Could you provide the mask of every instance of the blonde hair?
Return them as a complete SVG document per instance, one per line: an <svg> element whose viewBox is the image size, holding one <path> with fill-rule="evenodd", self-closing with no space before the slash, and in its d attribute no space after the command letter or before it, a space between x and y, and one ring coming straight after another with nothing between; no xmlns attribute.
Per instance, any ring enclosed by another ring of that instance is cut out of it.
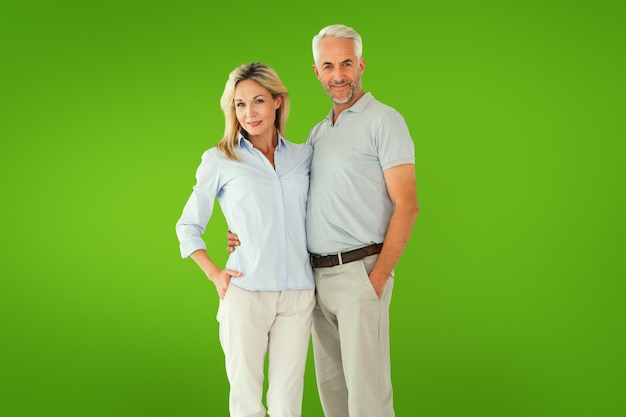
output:
<svg viewBox="0 0 626 417"><path fill-rule="evenodd" d="M350 39L354 42L355 54L358 60L362 57L362 39L358 32L356 32L353 28L339 24L323 27L318 34L313 37L312 45L314 62L317 66L320 53L319 48L319 44L322 38L329 37Z"/></svg>
<svg viewBox="0 0 626 417"><path fill-rule="evenodd" d="M278 130L281 136L285 137L285 130L289 112L289 97L287 89L273 69L267 65L255 62L244 64L234 69L230 74L220 101L220 104L225 116L225 128L224 135L220 141L215 146L225 154L228 159L242 161L236 150L239 135L243 130L236 117L234 100L235 88L240 81L249 80L253 80L269 91L274 99L282 95L282 102L280 106L276 111L275 126Z"/></svg>

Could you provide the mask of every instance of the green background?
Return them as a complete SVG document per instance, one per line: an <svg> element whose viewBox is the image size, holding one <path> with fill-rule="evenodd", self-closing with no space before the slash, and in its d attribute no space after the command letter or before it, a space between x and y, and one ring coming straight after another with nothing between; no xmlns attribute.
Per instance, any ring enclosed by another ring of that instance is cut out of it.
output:
<svg viewBox="0 0 626 417"><path fill-rule="evenodd" d="M243 62L262 61L274 67L290 90L293 105L286 137L303 143L311 126L327 114L331 104L311 70L310 38L324 25L341 22L357 28L364 38L364 89L404 114L415 142L420 213L410 242L398 268L391 313L392 361L396 413L400 416L510 417L613 416L625 411L624 320L624 153L625 41L623 9L617 1L435 1L363 3L232 2L212 6L209 1L7 2L0 5L0 175L2 198L1 296L2 354L0 413L6 416L226 416L228 390L215 318L218 299L215 290L192 261L180 259L174 225L191 190L201 153L217 141L224 130L219 101L228 73ZM226 259L225 224L217 212L205 233L211 255L222 262ZM305 417L322 417L309 354L303 411Z"/></svg>

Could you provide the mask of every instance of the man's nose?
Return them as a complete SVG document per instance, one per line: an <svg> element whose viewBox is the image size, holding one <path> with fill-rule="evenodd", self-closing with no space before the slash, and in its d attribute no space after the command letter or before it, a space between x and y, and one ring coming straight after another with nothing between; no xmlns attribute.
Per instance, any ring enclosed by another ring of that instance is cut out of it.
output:
<svg viewBox="0 0 626 417"><path fill-rule="evenodd" d="M344 80L342 68L341 67L337 67L333 69L331 75L333 81L336 82Z"/></svg>

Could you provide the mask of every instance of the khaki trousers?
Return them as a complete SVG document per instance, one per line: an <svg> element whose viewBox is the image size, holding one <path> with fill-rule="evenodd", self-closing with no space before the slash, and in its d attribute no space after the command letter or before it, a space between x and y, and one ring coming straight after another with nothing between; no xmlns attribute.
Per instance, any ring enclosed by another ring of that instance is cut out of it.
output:
<svg viewBox="0 0 626 417"><path fill-rule="evenodd" d="M315 304L314 290L284 291L248 291L231 284L224 298L220 303L217 316L220 325L219 330L220 340L225 356L226 371L230 385L229 408L231 417L265 417L266 413L263 403L264 368L266 355L268 355L268 373L267 412L272 417L300 417L301 413L305 366L311 331L312 310Z"/></svg>
<svg viewBox="0 0 626 417"><path fill-rule="evenodd" d="M368 276L378 256L373 255L360 260L329 268L314 268L316 284L317 302L313 314L313 346L318 389L325 417L394 417L390 364L389 333L389 311L394 279L392 275L388 280L382 298L378 299Z"/></svg>

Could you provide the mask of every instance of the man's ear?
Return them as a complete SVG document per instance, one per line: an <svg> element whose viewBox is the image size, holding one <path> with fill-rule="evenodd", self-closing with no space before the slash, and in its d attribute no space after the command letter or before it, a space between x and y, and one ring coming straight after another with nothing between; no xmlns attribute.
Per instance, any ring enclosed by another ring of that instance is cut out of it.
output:
<svg viewBox="0 0 626 417"><path fill-rule="evenodd" d="M319 81L320 79L320 77L317 65L315 64L313 64L312 67L314 71L315 75L318 79Z"/></svg>

